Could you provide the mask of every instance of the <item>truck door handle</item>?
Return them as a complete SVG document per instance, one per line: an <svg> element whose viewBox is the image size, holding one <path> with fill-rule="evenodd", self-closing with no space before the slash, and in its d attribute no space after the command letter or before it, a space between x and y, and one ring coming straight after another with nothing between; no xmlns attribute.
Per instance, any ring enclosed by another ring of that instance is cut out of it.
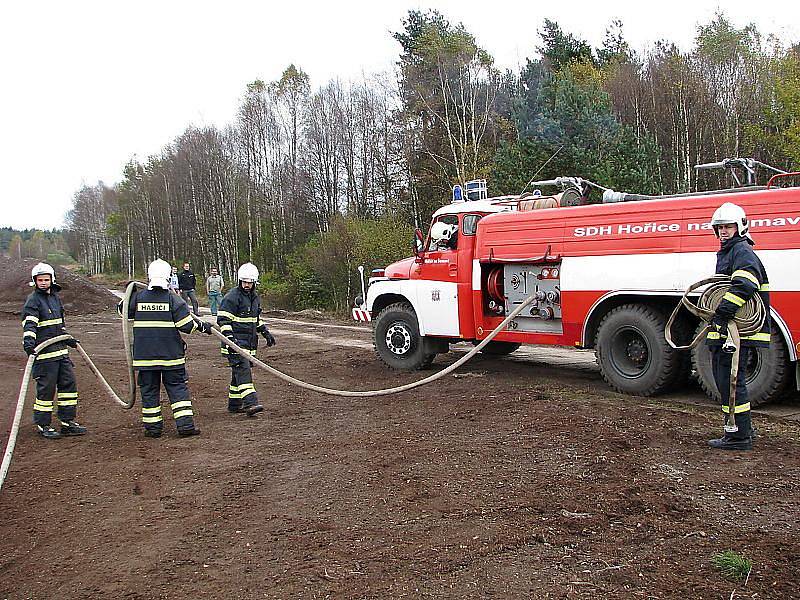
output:
<svg viewBox="0 0 800 600"><path fill-rule="evenodd" d="M454 277L457 273L458 268L457 267L457 263L450 263L449 268L449 274Z"/></svg>

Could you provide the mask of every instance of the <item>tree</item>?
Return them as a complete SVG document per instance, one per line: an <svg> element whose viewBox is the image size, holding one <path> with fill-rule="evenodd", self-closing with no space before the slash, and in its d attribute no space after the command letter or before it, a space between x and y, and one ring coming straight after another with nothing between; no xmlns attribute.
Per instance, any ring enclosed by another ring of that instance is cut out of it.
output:
<svg viewBox="0 0 800 600"><path fill-rule="evenodd" d="M545 18L539 33L543 43L537 48L549 70L553 72L557 72L568 67L571 63L582 62L595 63L591 47L587 42L562 31L557 22Z"/></svg>
<svg viewBox="0 0 800 600"><path fill-rule="evenodd" d="M604 41L602 47L597 50L598 63L602 66L617 65L634 61L634 54L624 37L622 20L614 19L606 30Z"/></svg>
<svg viewBox="0 0 800 600"><path fill-rule="evenodd" d="M404 128L406 135L406 154L411 176L411 197L415 204L413 210L415 222L425 221L447 195L453 183L486 176L492 155L497 145L500 119L494 107L499 81L499 75L489 54L477 45L475 38L460 24L453 27L437 10L426 13L410 11L404 23L404 30L393 34L402 47L400 62Z"/></svg>
<svg viewBox="0 0 800 600"><path fill-rule="evenodd" d="M22 245L23 245L21 236L18 234L14 234L10 242L9 247L9 256L17 261L21 261L23 257L22 252Z"/></svg>

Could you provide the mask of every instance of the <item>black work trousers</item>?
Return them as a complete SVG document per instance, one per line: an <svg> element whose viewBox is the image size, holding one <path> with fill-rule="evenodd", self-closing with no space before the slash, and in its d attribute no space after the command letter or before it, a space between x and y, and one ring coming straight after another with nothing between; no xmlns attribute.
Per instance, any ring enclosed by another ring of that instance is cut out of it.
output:
<svg viewBox="0 0 800 600"><path fill-rule="evenodd" d="M735 403L735 420L738 430L732 437L749 437L751 433L751 424L750 405L746 385L746 368L752 348L741 346L739 354L739 359ZM733 353L724 352L721 345L710 346L712 365L712 371L714 379L721 397L722 411L727 415L729 410L730 380Z"/></svg>
<svg viewBox="0 0 800 600"><path fill-rule="evenodd" d="M240 355L231 350L228 356L228 361L231 368L231 382L229 387L228 404L228 410L235 413L239 408L252 406L258 403L258 397L253 383L251 363Z"/></svg>
<svg viewBox="0 0 800 600"><path fill-rule="evenodd" d="M194 429L193 410L188 388L186 371L185 366L173 369L139 370L137 380L140 390L142 409L142 419L145 429L154 432L161 432L163 428L163 419L160 400L160 389L162 382L169 399L174 420L179 431Z"/></svg>
<svg viewBox="0 0 800 600"><path fill-rule="evenodd" d="M180 295L183 300L187 303L187 306L191 301L192 311L194 315L199 315L199 307L197 298L194 290L180 290Z"/></svg>
<svg viewBox="0 0 800 600"><path fill-rule="evenodd" d="M41 361L35 361L32 371L32 375L37 384L37 390L33 413L33 420L36 425L46 426L50 425L54 402L55 398L57 405L57 415L60 421L64 423L75 419L76 415L78 397L77 386L72 361L67 355L57 360Z"/></svg>

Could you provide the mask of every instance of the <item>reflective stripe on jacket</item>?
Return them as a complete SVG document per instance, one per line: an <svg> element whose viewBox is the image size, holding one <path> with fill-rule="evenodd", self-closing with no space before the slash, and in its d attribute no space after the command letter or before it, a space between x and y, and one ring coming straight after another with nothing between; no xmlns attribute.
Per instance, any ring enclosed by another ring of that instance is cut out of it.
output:
<svg viewBox="0 0 800 600"><path fill-rule="evenodd" d="M128 318L134 320L133 327L134 336L133 349L133 368L140 370L165 370L179 368L185 364L185 344L179 332L190 333L197 329L196 323L190 314L186 303L179 297L161 288L138 291L130 300L129 305ZM121 303L117 310L121 311Z"/></svg>
<svg viewBox="0 0 800 600"><path fill-rule="evenodd" d="M768 316L770 311L769 280L763 265L753 249L750 241L746 238L737 235L724 243L717 253L716 273L731 276L732 284L717 308L716 314L726 320L732 319L738 309L757 292L761 297ZM764 325L758 333L742 338L742 345L766 347L770 342L770 316L765 319ZM707 335L707 344L712 345L722 345L727 336L711 330Z"/></svg>
<svg viewBox="0 0 800 600"><path fill-rule="evenodd" d="M23 345L34 343L34 346L54 337L66 334L63 305L57 292L61 287L52 283L49 293L36 288L27 298L22 310ZM62 359L68 356L68 347L62 341L46 347L35 359L43 362Z"/></svg>
<svg viewBox="0 0 800 600"><path fill-rule="evenodd" d="M261 324L260 315L261 311L260 300L256 291L246 292L238 285L225 294L217 314L217 322L222 333L226 335L233 334L234 340L240 347L250 350L253 355L256 351L258 343L258 335L256 329ZM221 350L224 355L228 353L227 346L221 343Z"/></svg>

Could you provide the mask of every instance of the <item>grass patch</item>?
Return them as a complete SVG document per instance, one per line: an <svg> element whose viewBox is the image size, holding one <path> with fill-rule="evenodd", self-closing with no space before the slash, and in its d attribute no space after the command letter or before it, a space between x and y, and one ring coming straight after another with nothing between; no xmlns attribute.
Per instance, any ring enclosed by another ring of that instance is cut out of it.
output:
<svg viewBox="0 0 800 600"><path fill-rule="evenodd" d="M723 575L731 579L738 580L742 580L747 578L752 568L752 561L744 556L730 550L728 550L715 555L712 559L713 564L722 571Z"/></svg>

